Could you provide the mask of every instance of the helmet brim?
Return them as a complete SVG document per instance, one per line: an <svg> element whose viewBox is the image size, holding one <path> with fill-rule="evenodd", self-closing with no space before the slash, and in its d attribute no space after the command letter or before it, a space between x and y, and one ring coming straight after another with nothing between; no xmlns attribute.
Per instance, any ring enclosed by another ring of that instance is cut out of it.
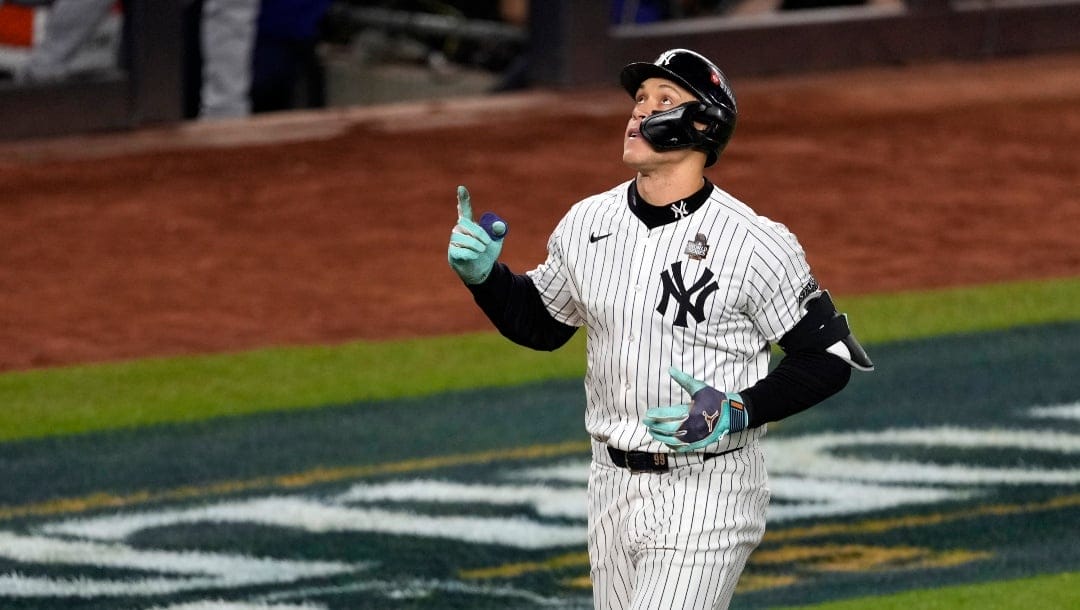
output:
<svg viewBox="0 0 1080 610"><path fill-rule="evenodd" d="M625 66L620 73L620 81L623 87L632 98L636 97L637 91L645 80L652 78L660 78L674 82L693 94L700 100L704 99L703 94L681 77L670 70L652 63L642 62L635 62Z"/></svg>

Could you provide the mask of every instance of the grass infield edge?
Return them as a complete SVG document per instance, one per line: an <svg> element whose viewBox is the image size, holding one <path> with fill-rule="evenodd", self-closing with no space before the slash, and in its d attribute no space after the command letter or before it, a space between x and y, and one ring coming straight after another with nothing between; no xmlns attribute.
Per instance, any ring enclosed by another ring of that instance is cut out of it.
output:
<svg viewBox="0 0 1080 610"><path fill-rule="evenodd" d="M1031 608L1061 608L1074 607L1080 587L1080 572L1069 572L989 583L951 586L939 588L911 591L883 596L872 596L813 605L784 607L776 610L859 610L867 608L878 610L954 610L962 608L978 608L982 610L1027 610Z"/></svg>
<svg viewBox="0 0 1080 610"><path fill-rule="evenodd" d="M0 442L245 414L373 400L389 400L478 387L501 387L537 381L581 377L585 370L584 333L579 331L569 345L549 354L517 347L493 332L392 341L359 341L336 345L273 347L236 353L147 359L3 373L0 377ZM992 331L1019 326L1080 320L1080 277L1057 280L1029 281L939 290L853 296L833 295L839 309L847 313L854 331L864 346L950 334Z"/></svg>

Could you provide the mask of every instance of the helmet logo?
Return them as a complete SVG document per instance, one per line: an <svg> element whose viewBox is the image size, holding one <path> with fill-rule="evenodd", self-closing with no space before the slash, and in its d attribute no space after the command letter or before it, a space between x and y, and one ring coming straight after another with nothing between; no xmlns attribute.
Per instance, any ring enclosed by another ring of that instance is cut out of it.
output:
<svg viewBox="0 0 1080 610"><path fill-rule="evenodd" d="M715 71L711 71L710 78L711 76L711 81L713 85L720 86L721 82L720 75Z"/></svg>

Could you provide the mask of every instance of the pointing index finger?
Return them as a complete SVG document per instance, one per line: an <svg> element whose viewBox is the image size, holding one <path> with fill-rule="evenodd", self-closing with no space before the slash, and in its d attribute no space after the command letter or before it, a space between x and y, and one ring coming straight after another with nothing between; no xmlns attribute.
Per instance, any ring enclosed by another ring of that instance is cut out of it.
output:
<svg viewBox="0 0 1080 610"><path fill-rule="evenodd" d="M457 186L458 212L459 217L473 220L473 213L471 203L471 198L469 193L465 186Z"/></svg>

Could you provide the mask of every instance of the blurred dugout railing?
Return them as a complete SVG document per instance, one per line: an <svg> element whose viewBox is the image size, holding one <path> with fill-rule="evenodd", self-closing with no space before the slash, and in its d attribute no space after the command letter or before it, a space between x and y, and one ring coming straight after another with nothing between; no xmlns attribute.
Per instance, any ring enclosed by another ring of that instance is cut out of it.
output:
<svg viewBox="0 0 1080 610"><path fill-rule="evenodd" d="M867 2L865 6L693 17L642 24L612 23L612 0L531 0L526 29L497 22L387 9L365 2L341 0L331 8L336 18L355 28L504 41L522 46L530 86L561 87L611 85L620 67L630 61L650 59L670 47L691 47L717 59L728 75L764 75L949 58L975 59L1080 49L1080 0L895 0L891 2ZM119 68L90 79L26 85L0 83L0 140L121 129L182 122L184 42L182 28L183 0L125 0ZM49 0L0 0L0 6L46 4Z"/></svg>

